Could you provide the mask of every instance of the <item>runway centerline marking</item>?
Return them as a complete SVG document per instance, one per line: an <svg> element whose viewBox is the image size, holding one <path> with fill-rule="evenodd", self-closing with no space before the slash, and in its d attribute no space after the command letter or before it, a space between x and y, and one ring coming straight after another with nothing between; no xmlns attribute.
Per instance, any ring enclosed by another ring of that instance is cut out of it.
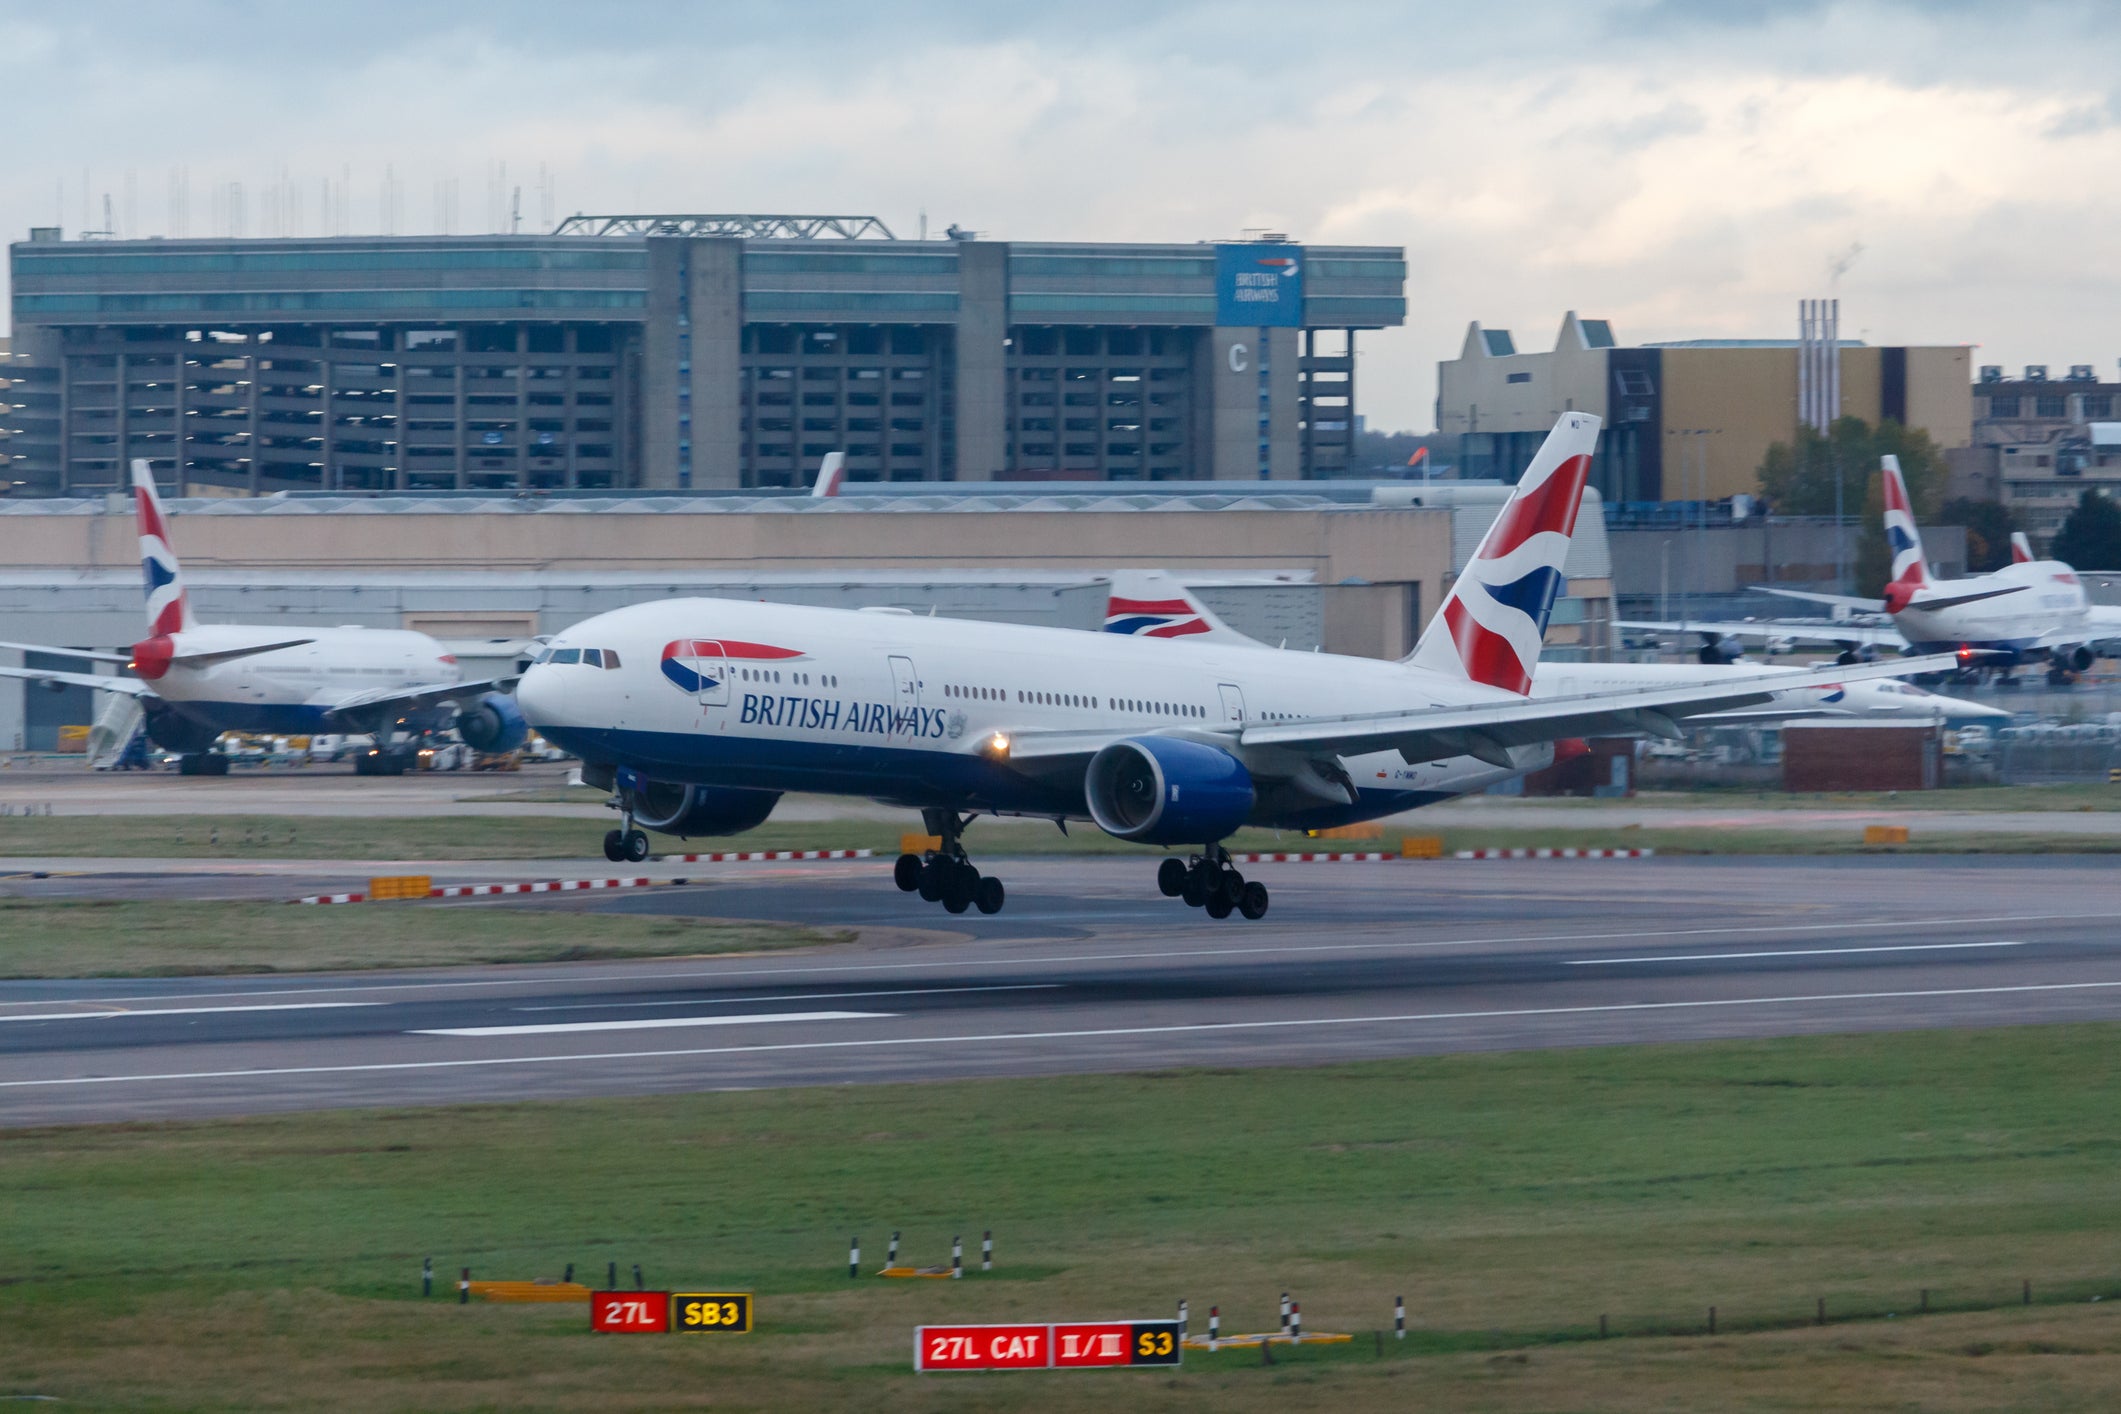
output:
<svg viewBox="0 0 2121 1414"><path fill-rule="evenodd" d="M610 1031L889 1018L895 1013L847 1011L814 1011L692 1017L665 1017L587 1022L562 1022L491 1026L420 1029L403 1034L468 1038L485 1038Z"/></svg>
<svg viewBox="0 0 2121 1414"><path fill-rule="evenodd" d="M87 1006L130 1000L166 1001L173 997L268 996L428 990L438 992L546 985L578 986L601 982L659 982L756 976L809 976L956 968L975 969L1109 961L1178 960L1187 958L1425 950L1491 945L1618 941L1655 938L1890 929L2046 922L2083 922L2081 912L1963 918L1893 919L1812 924L1739 925L1585 934L1574 933L1371 943L1343 943L1245 948L1224 947L964 959L939 958L915 961L744 968L692 968L680 971L661 971L398 982L240 991L146 994L135 996L0 1001L5 1006L73 1004Z"/></svg>
<svg viewBox="0 0 2121 1414"><path fill-rule="evenodd" d="M2113 981L1675 1001L1322 1018L1303 1018L1034 1032L1011 1032L928 1037L894 1037L643 1051L476 1058L126 1075L74 1076L0 1082L0 1090L47 1087L459 1069L482 1067L658 1059L894 1047L908 1047L1326 1027L1815 1004L1819 1003L2110 990L2121 987L2119 980Z"/></svg>
<svg viewBox="0 0 2121 1414"><path fill-rule="evenodd" d="M0 1023L34 1022L207 1014L302 1011L326 1009L365 1008L386 1005L380 1002L349 1001L341 1002L281 1003L256 1006L218 1006L105 1009L101 1010L0 1016ZM55 1005L76 1003L49 1003Z"/></svg>
<svg viewBox="0 0 2121 1414"><path fill-rule="evenodd" d="M1060 990L1064 984L1046 983L1042 984L1008 984L782 995L767 997L717 998L634 1002L620 1001L540 1006L512 1007L513 1011L526 1013L683 1006L736 1005L751 1003L900 996L974 994L1034 990Z"/></svg>
<svg viewBox="0 0 2121 1414"><path fill-rule="evenodd" d="M1678 955L1650 955L1631 957L1563 960L1565 966L1594 966L1704 961L1746 960L1760 958L1827 956L1953 950L2010 948L2026 946L2023 941L1992 941L1903 945L1889 945L1843 948L1796 949L1731 953Z"/></svg>

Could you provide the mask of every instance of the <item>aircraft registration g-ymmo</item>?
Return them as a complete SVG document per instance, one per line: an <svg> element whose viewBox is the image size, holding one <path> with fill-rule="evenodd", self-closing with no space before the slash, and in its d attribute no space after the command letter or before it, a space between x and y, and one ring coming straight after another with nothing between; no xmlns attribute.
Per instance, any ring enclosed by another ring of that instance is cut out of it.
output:
<svg viewBox="0 0 2121 1414"><path fill-rule="evenodd" d="M358 773L401 772L410 756L386 745L393 730L454 726L468 745L480 751L508 751L528 740L528 727L505 688L511 680L458 681L454 656L427 634L402 630L201 624L195 619L149 465L136 459L132 477L145 582L148 634L125 654L0 641L0 649L47 653L125 665L135 676L127 677L0 666L0 675L126 694L140 700L149 738L163 749L225 766L225 759L206 755L227 730L273 733L360 732L378 736L376 753L355 759Z"/></svg>
<svg viewBox="0 0 2121 1414"><path fill-rule="evenodd" d="M646 858L645 827L683 836L735 833L761 824L788 789L860 796L919 810L940 849L898 857L896 884L956 912L1002 908L1003 885L973 868L962 843L963 828L981 813L1089 821L1123 841L1190 850L1160 865L1159 887L1218 916L1265 914L1266 888L1237 874L1221 841L1246 824L1305 830L1354 823L1449 798L1550 763L1556 742L1588 735L1676 735L1680 719L1767 704L1775 692L1949 667L1950 658L1756 676L1733 670L1715 681L1535 698L1532 677L1579 507L1600 420L1570 412L1557 423L1412 654L1396 662L1207 642L1181 649L1149 638L1183 636L1177 619L1149 611L1143 633L1099 633L716 599L662 600L594 616L555 636L522 678L517 697L533 727L584 761L583 779L614 791L626 819L604 842L611 857Z"/></svg>
<svg viewBox="0 0 2121 1414"><path fill-rule="evenodd" d="M1854 661L1860 650L1882 648L1919 653L1959 653L1965 667L2009 665L2044 657L2055 674L2085 671L2094 661L2093 644L2121 637L2121 608L2092 605L2075 571L2063 562L2035 559L2023 533L2013 535L2013 563L1991 573L1954 580L1937 580L1931 575L1897 456L1883 456L1884 531L1894 558L1882 598L1873 599L1764 587L1763 592L1829 605L1838 613L1865 616L1832 622L1775 619L1692 623L1625 621L1623 628L1700 633L1707 641L1704 658L1721 652L1721 640L1754 637L1809 640L1842 644L1844 661Z"/></svg>

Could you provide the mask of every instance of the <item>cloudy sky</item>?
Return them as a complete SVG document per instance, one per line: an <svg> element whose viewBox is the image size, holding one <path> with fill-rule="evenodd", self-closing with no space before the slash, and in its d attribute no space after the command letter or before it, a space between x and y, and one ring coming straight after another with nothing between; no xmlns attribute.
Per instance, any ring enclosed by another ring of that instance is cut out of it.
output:
<svg viewBox="0 0 2121 1414"><path fill-rule="evenodd" d="M1407 328L1366 337L1360 401L1375 426L1432 426L1435 360L1455 354L1469 319L1515 330L1521 348L1547 348L1565 309L1612 319L1622 340L1793 334L1797 299L1834 292L1844 300L1844 332L1882 343L1977 343L1976 362L2117 365L2121 316L2121 12L2106 4L1621 0L1471 4L969 3L402 3L386 0L322 7L203 0L29 5L0 0L0 79L12 123L0 169L0 231L17 240L34 224L99 225L106 192L122 234L216 234L231 220L226 186L240 182L245 231L318 233L343 186L352 231L382 230L385 170L396 176L398 233L493 230L499 163L533 227L547 210L873 212L902 235L955 222L998 238L1193 241L1265 226L1311 241L1403 245L1409 261Z"/></svg>

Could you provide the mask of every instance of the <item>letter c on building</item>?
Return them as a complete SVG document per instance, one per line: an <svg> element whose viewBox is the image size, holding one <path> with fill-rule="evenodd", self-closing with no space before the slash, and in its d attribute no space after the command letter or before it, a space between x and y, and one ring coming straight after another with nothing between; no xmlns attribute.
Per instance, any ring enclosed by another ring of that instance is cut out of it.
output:
<svg viewBox="0 0 2121 1414"><path fill-rule="evenodd" d="M1227 354L1228 366L1233 373L1243 373L1248 365L1249 346L1242 342L1234 342L1229 347Z"/></svg>

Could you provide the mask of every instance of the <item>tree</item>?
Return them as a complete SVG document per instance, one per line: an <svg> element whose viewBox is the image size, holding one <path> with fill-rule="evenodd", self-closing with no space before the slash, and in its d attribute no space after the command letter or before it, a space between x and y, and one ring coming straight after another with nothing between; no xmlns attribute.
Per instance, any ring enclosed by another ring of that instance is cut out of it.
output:
<svg viewBox="0 0 2121 1414"><path fill-rule="evenodd" d="M2049 557L2081 570L2121 570L2121 506L2094 488L2085 488L2077 506L2066 519L2049 547Z"/></svg>
<svg viewBox="0 0 2121 1414"><path fill-rule="evenodd" d="M1855 592L1878 594L1888 578L1891 558L1883 536L1879 464L1885 453L1898 456L1918 522L1933 516L1946 477L1942 452L1927 433L1888 419L1874 427L1853 415L1837 419L1825 434L1801 426L1792 442L1771 445L1755 475L1762 494L1776 514L1823 516L1834 514L1838 477L1844 515L1860 525L1855 567Z"/></svg>
<svg viewBox="0 0 2121 1414"><path fill-rule="evenodd" d="M2012 562L2011 535L2020 528L2011 509L2002 503L1961 497L1946 502L1938 509L1939 524L1964 526L1967 537L1967 567L1970 573L1988 573Z"/></svg>

